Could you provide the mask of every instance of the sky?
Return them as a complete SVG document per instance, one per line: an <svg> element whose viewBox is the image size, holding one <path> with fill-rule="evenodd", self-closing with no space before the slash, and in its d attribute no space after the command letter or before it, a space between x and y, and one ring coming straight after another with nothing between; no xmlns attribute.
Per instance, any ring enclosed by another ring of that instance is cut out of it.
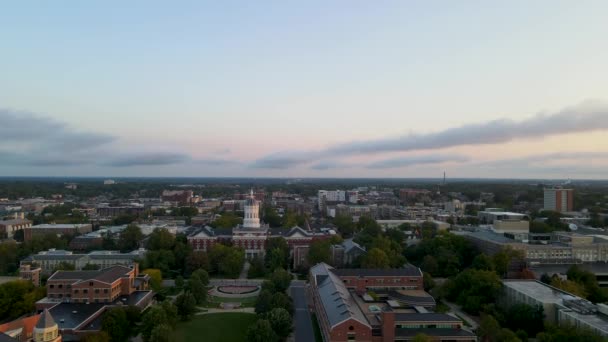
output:
<svg viewBox="0 0 608 342"><path fill-rule="evenodd" d="M444 170L449 177L607 179L608 151L608 1L299 1L56 1L48 2L21 1L4 3L0 11L0 176L354 177L442 177Z"/></svg>

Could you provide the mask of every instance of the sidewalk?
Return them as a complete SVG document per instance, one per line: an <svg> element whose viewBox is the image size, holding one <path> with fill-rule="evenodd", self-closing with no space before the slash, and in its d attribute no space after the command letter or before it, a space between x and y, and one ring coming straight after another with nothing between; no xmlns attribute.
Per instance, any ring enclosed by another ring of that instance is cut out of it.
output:
<svg viewBox="0 0 608 342"><path fill-rule="evenodd" d="M471 326L470 328L468 327L464 327L464 328L471 329L471 331L475 331L479 326L478 322L477 321L462 310L461 310L459 306L453 303L443 300L443 304L444 302L450 309L452 314L453 312L453 316L458 315L456 317L460 316L460 318L466 320Z"/></svg>
<svg viewBox="0 0 608 342"><path fill-rule="evenodd" d="M194 315L216 314L217 313L255 313L255 308L251 307L245 307L247 308L229 309L210 308L205 312L198 312ZM198 307L201 309L205 309L206 308L202 308Z"/></svg>

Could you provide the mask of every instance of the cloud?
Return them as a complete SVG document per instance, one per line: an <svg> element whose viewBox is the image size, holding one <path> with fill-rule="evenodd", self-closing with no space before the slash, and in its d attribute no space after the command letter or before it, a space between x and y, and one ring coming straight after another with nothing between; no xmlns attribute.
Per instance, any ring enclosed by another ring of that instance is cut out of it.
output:
<svg viewBox="0 0 608 342"><path fill-rule="evenodd" d="M321 161L311 166L310 169L317 170L339 169L341 169L359 166L359 165L351 163L340 162L334 161Z"/></svg>
<svg viewBox="0 0 608 342"><path fill-rule="evenodd" d="M254 168L277 169L285 169L305 163L307 163L314 160L315 155L311 153L301 152L278 152L259 159L250 164L249 167Z"/></svg>
<svg viewBox="0 0 608 342"><path fill-rule="evenodd" d="M199 159L193 160L194 163L206 165L211 166L220 166L233 165L240 164L240 162L235 160L224 159L214 158L208 158L206 159Z"/></svg>
<svg viewBox="0 0 608 342"><path fill-rule="evenodd" d="M479 123L468 124L432 133L420 134L414 133L398 137L361 141L356 141L335 145L323 150L311 151L287 151L276 154L265 156L253 162L254 167L267 168L287 168L302 164L311 163L319 159L359 155L375 154L391 152L406 152L424 150L434 150L457 146L498 144L520 139L538 139L559 134L588 132L608 129L608 104L588 101L581 104L563 109L551 114L540 114L521 121L515 121L508 119L502 119Z"/></svg>
<svg viewBox="0 0 608 342"><path fill-rule="evenodd" d="M170 165L177 164L189 161L191 159L189 155L178 153L172 153L158 152L156 153L149 153L133 154L109 160L103 163L105 166L120 167L149 166Z"/></svg>
<svg viewBox="0 0 608 342"><path fill-rule="evenodd" d="M405 167L427 164L439 164L449 162L466 162L470 160L470 158L462 155L423 155L421 156L409 156L387 159L368 164L366 167L372 169L381 169Z"/></svg>
<svg viewBox="0 0 608 342"><path fill-rule="evenodd" d="M541 164L545 167L548 163L555 162L560 162L562 163L567 160L576 161L587 161L608 160L608 152L577 151L579 152L564 152L530 155L521 157L487 161L478 163L481 167L491 167L500 168L514 166L532 166L536 164Z"/></svg>
<svg viewBox="0 0 608 342"><path fill-rule="evenodd" d="M89 159L76 157L65 158L65 156L54 156L50 155L42 156L38 156L25 153L15 153L3 151L0 151L0 165L7 166L15 166L19 165L44 167L51 166L75 166L89 164L93 162Z"/></svg>
<svg viewBox="0 0 608 342"><path fill-rule="evenodd" d="M64 123L53 119L25 112L0 109L0 137L2 137L3 143L13 142L24 143L28 144L30 148L41 150L54 150L59 149L65 151L73 151L96 147L116 140L115 136L101 133L75 130Z"/></svg>

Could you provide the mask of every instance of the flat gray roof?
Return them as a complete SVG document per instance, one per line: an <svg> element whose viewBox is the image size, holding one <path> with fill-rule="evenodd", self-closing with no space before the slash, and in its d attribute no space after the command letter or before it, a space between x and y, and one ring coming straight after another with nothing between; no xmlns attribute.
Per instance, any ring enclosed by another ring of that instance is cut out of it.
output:
<svg viewBox="0 0 608 342"><path fill-rule="evenodd" d="M562 300L565 295L572 296L572 295L564 291L559 290L537 281L527 281L507 280L503 282L504 286L511 288L517 291L525 294L542 302L549 303L553 303L562 304Z"/></svg>

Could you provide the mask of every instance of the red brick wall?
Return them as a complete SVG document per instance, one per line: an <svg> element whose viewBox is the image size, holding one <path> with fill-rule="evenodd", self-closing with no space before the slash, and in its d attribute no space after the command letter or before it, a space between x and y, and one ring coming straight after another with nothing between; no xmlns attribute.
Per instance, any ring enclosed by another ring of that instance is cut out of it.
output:
<svg viewBox="0 0 608 342"><path fill-rule="evenodd" d="M349 319L333 328L330 332L330 338L332 342L348 341L349 333L354 333L355 337L355 341L362 342L367 341L372 342L372 332L370 327L361 323L358 321L353 319Z"/></svg>

